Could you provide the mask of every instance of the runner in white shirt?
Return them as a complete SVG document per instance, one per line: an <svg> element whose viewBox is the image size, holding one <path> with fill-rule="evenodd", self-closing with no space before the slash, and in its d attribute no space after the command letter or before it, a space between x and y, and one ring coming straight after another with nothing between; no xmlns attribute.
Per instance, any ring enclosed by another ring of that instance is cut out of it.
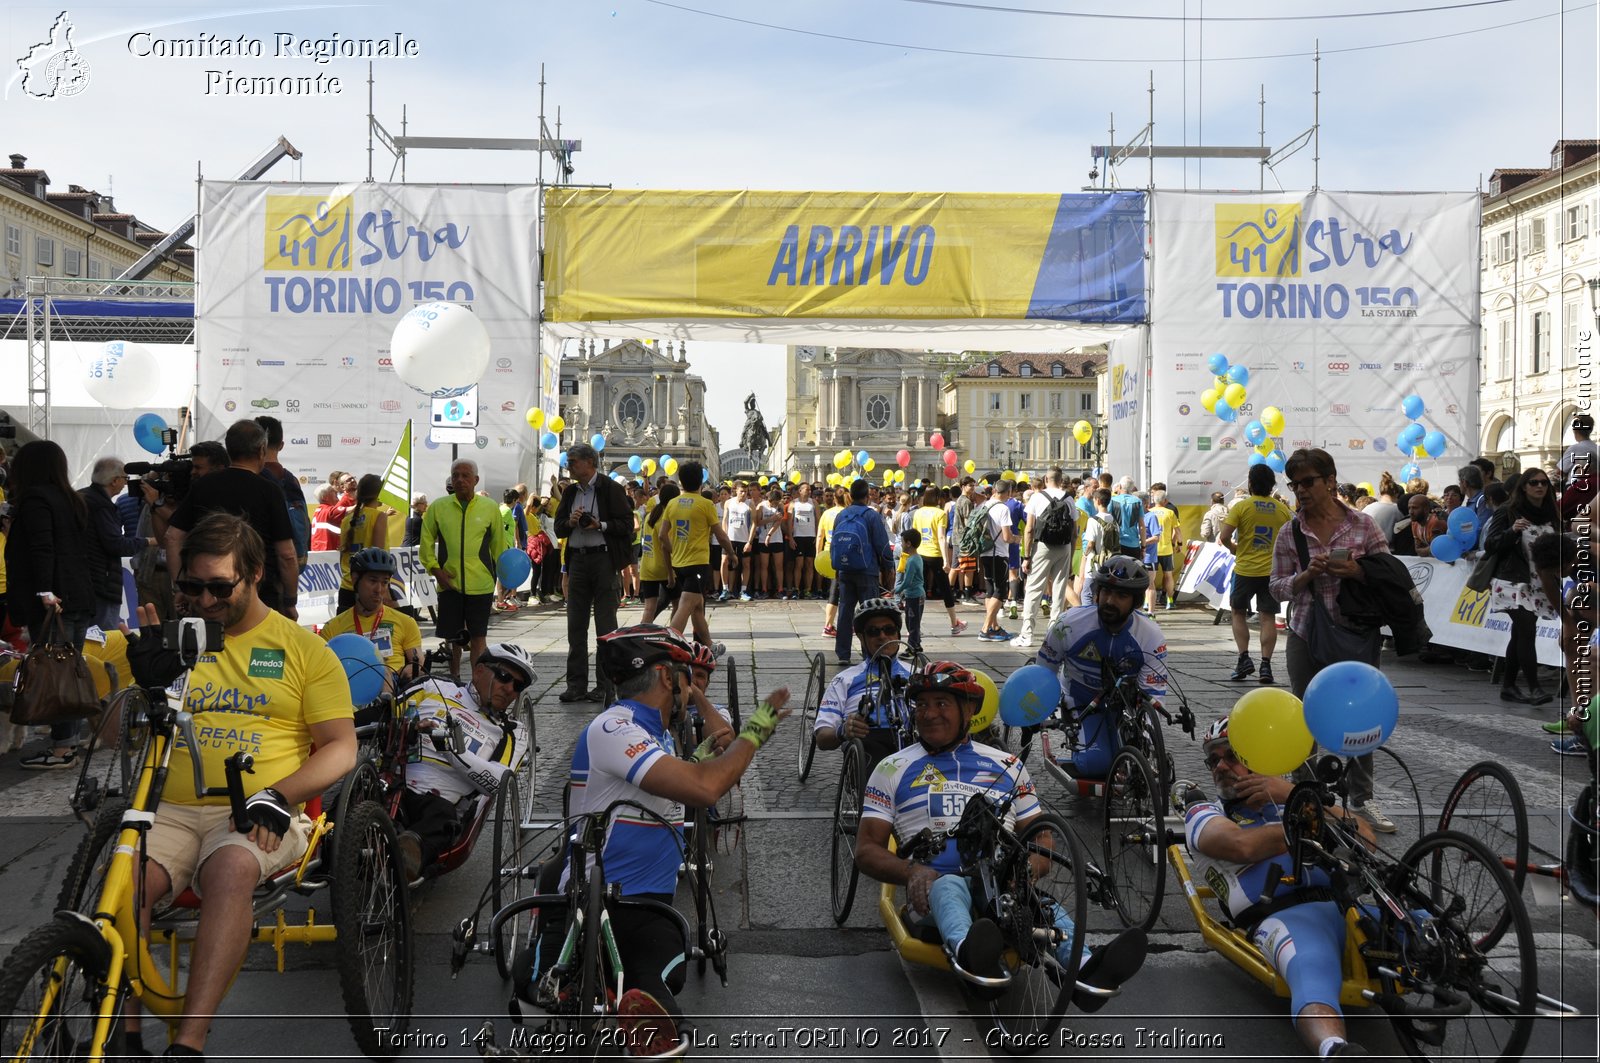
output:
<svg viewBox="0 0 1600 1063"><path fill-rule="evenodd" d="M1063 470L1058 466L1050 470L1044 489L1033 491L1027 503L1022 569L1027 581L1020 629L1012 645L1022 649L1032 646L1035 618L1046 590L1050 591L1052 603L1051 618L1059 617L1069 603L1075 607L1078 603L1071 587L1071 561L1077 536L1074 517L1074 530L1065 544L1047 544L1039 540L1040 520L1053 501L1068 497Z"/></svg>
<svg viewBox="0 0 1600 1063"><path fill-rule="evenodd" d="M750 507L745 500L745 485L739 484L734 487L734 494L723 506L723 526L742 562L750 540L752 516ZM724 571L724 591L719 600L726 601L736 593L742 601L750 601L749 593L738 593L743 579L742 570Z"/></svg>
<svg viewBox="0 0 1600 1063"><path fill-rule="evenodd" d="M980 571L985 578L987 589L984 626L978 637L986 641L1007 641L1013 636L998 625L998 614L1007 594L1009 578L1008 567L1010 544L1018 540L1012 529L1011 513L1006 503L1012 492L1012 481L1002 480L994 486L994 496L984 505L991 524L993 544L987 553L979 559Z"/></svg>
<svg viewBox="0 0 1600 1063"><path fill-rule="evenodd" d="M818 509L810 496L810 484L801 483L798 496L789 506L791 533L795 546L794 566L790 584L802 599L812 592L815 565Z"/></svg>

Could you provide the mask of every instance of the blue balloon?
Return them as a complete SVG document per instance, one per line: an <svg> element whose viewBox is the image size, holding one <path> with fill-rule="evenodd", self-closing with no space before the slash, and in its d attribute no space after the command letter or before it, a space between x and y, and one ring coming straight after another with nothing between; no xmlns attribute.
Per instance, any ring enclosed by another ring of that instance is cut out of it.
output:
<svg viewBox="0 0 1600 1063"><path fill-rule="evenodd" d="M1265 459L1268 466L1276 473L1283 473L1286 466L1286 456L1279 450L1275 449Z"/></svg>
<svg viewBox="0 0 1600 1063"><path fill-rule="evenodd" d="M642 473L643 461L641 456L634 454L628 460L627 467L631 473L638 474Z"/></svg>
<svg viewBox="0 0 1600 1063"><path fill-rule="evenodd" d="M1450 534L1434 536L1429 545L1431 556L1438 560L1445 562L1452 562L1463 556L1464 550L1460 540Z"/></svg>
<svg viewBox="0 0 1600 1063"><path fill-rule="evenodd" d="M1219 419L1225 422L1236 422L1238 414L1236 410L1224 399L1218 398L1214 406L1214 412Z"/></svg>
<svg viewBox="0 0 1600 1063"><path fill-rule="evenodd" d="M1420 424L1413 422L1404 427L1397 436L1397 440L1402 448L1409 451L1421 444L1426 433L1426 429Z"/></svg>
<svg viewBox="0 0 1600 1063"><path fill-rule="evenodd" d="M141 448L152 454L161 454L165 448L160 435L169 427L163 418L153 413L144 413L135 422L133 428L136 441Z"/></svg>
<svg viewBox="0 0 1600 1063"><path fill-rule="evenodd" d="M1248 456L1248 465L1252 467L1259 464L1265 464L1268 459L1257 451L1251 450Z"/></svg>
<svg viewBox="0 0 1600 1063"><path fill-rule="evenodd" d="M1226 377L1232 383L1236 383L1242 386L1247 385L1249 377L1249 372L1246 366L1240 365L1232 365L1226 371Z"/></svg>
<svg viewBox="0 0 1600 1063"><path fill-rule="evenodd" d="M1004 723L1011 726L1025 727L1041 723L1056 712L1061 698L1061 684L1055 672L1043 665L1030 664L1016 670L1006 681L1000 692L999 716Z"/></svg>
<svg viewBox="0 0 1600 1063"><path fill-rule="evenodd" d="M1402 403L1402 410L1405 416L1413 421L1421 417L1425 411L1425 405L1421 397L1413 394L1405 397Z"/></svg>
<svg viewBox="0 0 1600 1063"><path fill-rule="evenodd" d="M1467 534L1477 535L1478 527L1477 513L1470 507L1461 506L1450 512L1447 518L1447 525L1450 535L1458 537Z"/></svg>
<svg viewBox="0 0 1600 1063"><path fill-rule="evenodd" d="M546 450L551 449L555 449L559 444L559 438L552 432L546 431L541 437L541 447Z"/></svg>
<svg viewBox="0 0 1600 1063"><path fill-rule="evenodd" d="M1207 365L1213 376L1223 376L1228 372L1229 366L1229 362L1225 355L1219 353L1215 353L1208 357Z"/></svg>
<svg viewBox="0 0 1600 1063"><path fill-rule="evenodd" d="M1245 426L1244 433L1245 438L1252 444L1257 445L1261 444L1267 437L1267 431L1260 420L1252 420Z"/></svg>
<svg viewBox="0 0 1600 1063"><path fill-rule="evenodd" d="M1303 700L1305 721L1312 734L1325 749L1343 755L1370 753L1390 737L1398 719L1398 698L1391 682L1376 668L1360 661L1340 661L1326 667L1310 681Z"/></svg>
<svg viewBox="0 0 1600 1063"><path fill-rule="evenodd" d="M855 456L858 465L864 466L869 459L870 454L864 449L857 452Z"/></svg>
<svg viewBox="0 0 1600 1063"><path fill-rule="evenodd" d="M665 471L665 467L671 459L671 455L663 453L657 461L658 469L664 473Z"/></svg>
<svg viewBox="0 0 1600 1063"><path fill-rule="evenodd" d="M565 451L561 451L558 456L558 465L563 469L568 467L568 453Z"/></svg>
<svg viewBox="0 0 1600 1063"><path fill-rule="evenodd" d="M1439 429L1427 433L1423 439L1421 444L1428 456L1436 459L1442 456L1447 448L1447 441L1445 436Z"/></svg>
<svg viewBox="0 0 1600 1063"><path fill-rule="evenodd" d="M605 449L606 439L604 435L600 433L595 433L590 440L591 445L597 452L601 452Z"/></svg>
<svg viewBox="0 0 1600 1063"><path fill-rule="evenodd" d="M524 551L509 547L498 557L496 568L502 586L512 589L519 588L531 573L531 559Z"/></svg>
<svg viewBox="0 0 1600 1063"><path fill-rule="evenodd" d="M376 644L370 638L354 633L337 635L326 644L336 654L347 676L352 704L357 707L368 705L381 693L387 669L378 656Z"/></svg>
<svg viewBox="0 0 1600 1063"><path fill-rule="evenodd" d="M1420 467L1414 463L1408 463L1400 469L1400 480L1404 483L1409 483L1413 480L1420 478L1421 472Z"/></svg>

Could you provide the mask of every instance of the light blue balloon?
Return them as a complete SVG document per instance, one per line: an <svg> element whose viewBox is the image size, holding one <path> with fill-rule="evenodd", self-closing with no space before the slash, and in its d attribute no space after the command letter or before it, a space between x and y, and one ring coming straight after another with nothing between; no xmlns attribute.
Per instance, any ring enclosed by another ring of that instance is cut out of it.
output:
<svg viewBox="0 0 1600 1063"><path fill-rule="evenodd" d="M1440 535L1434 537L1429 546L1431 554L1435 559L1445 562L1452 562L1460 558L1464 552L1463 547L1459 540L1451 535Z"/></svg>
<svg viewBox="0 0 1600 1063"><path fill-rule="evenodd" d="M1407 463L1400 471L1400 478L1403 483L1408 483L1416 479L1420 478L1420 467L1414 463Z"/></svg>
<svg viewBox="0 0 1600 1063"><path fill-rule="evenodd" d="M1471 507L1461 506L1450 512L1447 519L1447 527L1451 535L1460 538L1470 535L1475 536L1480 528L1476 513Z"/></svg>
<svg viewBox="0 0 1600 1063"><path fill-rule="evenodd" d="M347 677L352 704L358 707L370 704L381 694L386 668L378 657L376 645L370 638L354 633L337 635L326 644L336 654Z"/></svg>
<svg viewBox="0 0 1600 1063"><path fill-rule="evenodd" d="M1404 397L1402 404L1402 410L1405 416L1413 421L1419 419L1425 411L1425 405L1420 396L1414 394Z"/></svg>
<svg viewBox="0 0 1600 1063"><path fill-rule="evenodd" d="M1463 554L1476 548L1478 544L1478 530L1449 535L1461 546Z"/></svg>
<svg viewBox="0 0 1600 1063"><path fill-rule="evenodd" d="M1266 464L1276 473L1283 473L1286 465L1286 456L1279 450L1275 450L1266 457Z"/></svg>
<svg viewBox="0 0 1600 1063"><path fill-rule="evenodd" d="M1413 449L1422 442L1427 430L1420 424L1413 422L1402 429L1397 438L1401 447L1407 450Z"/></svg>
<svg viewBox="0 0 1600 1063"><path fill-rule="evenodd" d="M606 439L604 435L600 433L595 433L590 440L591 445L597 452L601 452L605 449Z"/></svg>
<svg viewBox="0 0 1600 1063"><path fill-rule="evenodd" d="M1219 353L1215 353L1208 357L1207 365L1213 376L1224 376L1229 371L1229 362L1225 355Z"/></svg>
<svg viewBox="0 0 1600 1063"><path fill-rule="evenodd" d="M552 432L546 431L541 437L541 445L543 449L555 449L559 444L559 438Z"/></svg>
<svg viewBox="0 0 1600 1063"><path fill-rule="evenodd" d="M1249 378L1249 372L1246 366L1240 365L1232 365L1227 369L1226 374L1227 379L1232 383L1236 383L1242 386L1247 385Z"/></svg>
<svg viewBox="0 0 1600 1063"><path fill-rule="evenodd" d="M502 552L497 561L496 570L503 587L514 589L519 587L531 572L531 560L525 551L509 548Z"/></svg>
<svg viewBox="0 0 1600 1063"><path fill-rule="evenodd" d="M1340 661L1323 668L1307 686L1304 699L1305 721L1312 734L1324 748L1342 755L1370 753L1390 736L1398 720L1398 698L1391 682L1376 668L1360 661Z"/></svg>
<svg viewBox="0 0 1600 1063"><path fill-rule="evenodd" d="M1217 417L1222 421L1231 423L1236 421L1238 415L1236 410L1224 399L1218 398L1214 407L1214 411Z"/></svg>
<svg viewBox="0 0 1600 1063"><path fill-rule="evenodd" d="M664 473L666 464L672 459L670 454L663 453L659 458L657 464L659 469L661 469Z"/></svg>
<svg viewBox="0 0 1600 1063"><path fill-rule="evenodd" d="M1257 451L1251 450L1248 456L1248 466L1253 466L1266 463L1267 459Z"/></svg>
<svg viewBox="0 0 1600 1063"><path fill-rule="evenodd" d="M864 466L869 459L870 455L866 450L859 450L855 456L858 465Z"/></svg>
<svg viewBox="0 0 1600 1063"><path fill-rule="evenodd" d="M161 454L165 448L160 435L169 427L163 418L153 413L145 413L136 419L133 428L136 441L141 448L152 454Z"/></svg>
<svg viewBox="0 0 1600 1063"><path fill-rule="evenodd" d="M1061 699L1061 684L1055 672L1043 665L1031 664L1018 669L1009 676L1000 692L999 715L1004 724L1021 727L1032 726L1043 722L1056 712Z"/></svg>
<svg viewBox="0 0 1600 1063"><path fill-rule="evenodd" d="M1263 424L1258 420L1251 420L1244 429L1244 436L1252 445L1259 445L1266 439L1267 433Z"/></svg>
<svg viewBox="0 0 1600 1063"><path fill-rule="evenodd" d="M641 456L636 454L629 457L627 464L629 471L637 475L642 472L643 460Z"/></svg>
<svg viewBox="0 0 1600 1063"><path fill-rule="evenodd" d="M561 468L567 468L568 464L568 454L566 451L562 451L558 456L558 463Z"/></svg>
<svg viewBox="0 0 1600 1063"><path fill-rule="evenodd" d="M1445 436L1439 429L1427 433L1424 437L1421 444L1429 457L1437 459L1443 455L1447 448L1447 441Z"/></svg>

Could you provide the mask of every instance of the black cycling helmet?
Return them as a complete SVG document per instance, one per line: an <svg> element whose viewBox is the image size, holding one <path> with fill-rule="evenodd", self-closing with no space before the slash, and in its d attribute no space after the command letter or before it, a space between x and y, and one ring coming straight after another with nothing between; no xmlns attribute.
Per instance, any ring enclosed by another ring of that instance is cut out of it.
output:
<svg viewBox="0 0 1600 1063"><path fill-rule="evenodd" d="M1139 560L1125 555L1109 557L1098 568L1095 579L1097 587L1107 587L1139 593L1145 593L1150 585L1150 574Z"/></svg>
<svg viewBox="0 0 1600 1063"><path fill-rule="evenodd" d="M902 628L902 612L895 600L887 596L863 600L856 608L853 619L853 630L859 635L865 622L875 616L888 616L894 619L897 629Z"/></svg>
<svg viewBox="0 0 1600 1063"><path fill-rule="evenodd" d="M655 664L669 662L691 666L695 658L694 644L672 628L650 624L640 624L616 630L599 638L597 653L599 668L612 683L619 684L636 677Z"/></svg>
<svg viewBox="0 0 1600 1063"><path fill-rule="evenodd" d="M357 577L369 573L379 573L389 576L398 575L398 559L392 552L378 547L367 547L353 554L350 558L350 567L353 576Z"/></svg>

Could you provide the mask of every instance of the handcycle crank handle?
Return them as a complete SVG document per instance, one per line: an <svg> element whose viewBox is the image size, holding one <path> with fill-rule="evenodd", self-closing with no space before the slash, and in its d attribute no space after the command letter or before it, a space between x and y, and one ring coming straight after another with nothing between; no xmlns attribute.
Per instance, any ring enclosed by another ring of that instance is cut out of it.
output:
<svg viewBox="0 0 1600 1063"><path fill-rule="evenodd" d="M249 834L252 828L251 820L246 810L244 789L242 779L244 774L253 774L253 758L249 753L237 752L225 759L224 766L226 782L226 792L230 803L233 823L238 834Z"/></svg>

